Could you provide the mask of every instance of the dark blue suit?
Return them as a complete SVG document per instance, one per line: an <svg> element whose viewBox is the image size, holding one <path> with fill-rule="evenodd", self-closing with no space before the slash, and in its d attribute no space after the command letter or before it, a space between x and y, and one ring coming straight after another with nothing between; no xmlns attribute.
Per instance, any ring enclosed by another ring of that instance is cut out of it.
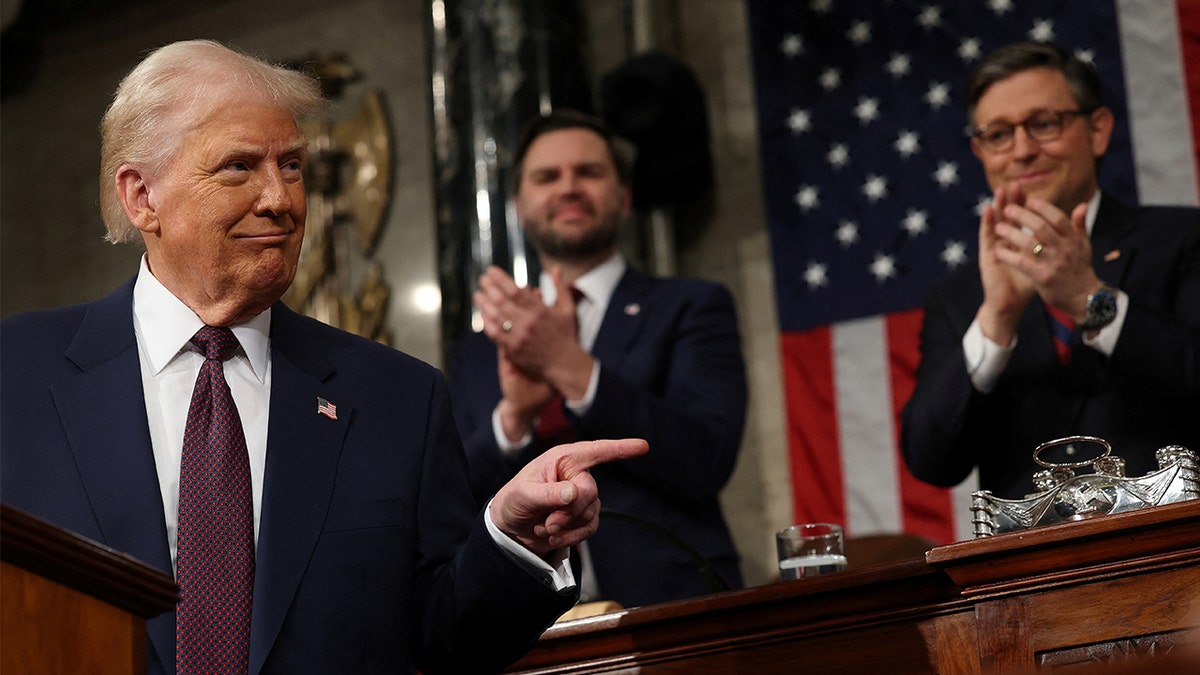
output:
<svg viewBox="0 0 1200 675"><path fill-rule="evenodd" d="M1140 476L1157 467L1153 451L1170 443L1200 449L1200 209L1164 207L1128 207L1105 195L1101 199L1091 238L1096 275L1130 295L1128 312L1112 357L1077 343L1068 367L1059 365L1041 301L1035 297L1020 320L1015 351L992 393L980 394L969 382L961 341L983 299L978 267L968 265L931 287L926 301L916 388L903 413L902 445L906 463L916 477L946 487L962 481L978 465L980 486L1006 498L1020 498L1034 490L1032 451L1045 441L1076 434L1102 437L1112 444L1113 453L1128 460L1127 474Z"/></svg>
<svg viewBox="0 0 1200 675"><path fill-rule="evenodd" d="M434 369L406 355L297 315L278 302L273 309L271 331L272 385L250 648L250 673L410 673L414 662L426 672L487 672L515 659L575 597L561 596L509 560L488 536L468 487L464 462L443 379ZM3 501L172 573L162 503L146 419L131 306L131 282L95 303L18 316L2 322L0 481ZM150 620L148 673L174 673L174 613ZM316 413L317 396L337 405L336 421Z"/></svg>
<svg viewBox="0 0 1200 675"><path fill-rule="evenodd" d="M604 508L634 516L640 523L602 514L599 530L588 542L602 596L630 607L689 597L720 590L699 570L696 553L730 586L741 587L737 555L719 507L718 495L734 468L744 426L747 394L737 321L732 297L724 287L707 281L652 278L629 267L613 293L592 351L602 366L594 404L582 418L567 412L578 440L635 437L647 440L651 449L646 456L593 468ZM478 499L485 499L544 448L535 443L513 460L500 455L490 417L501 396L495 346L484 334L474 334L456 345L449 358L449 374L456 419L466 447L472 486Z"/></svg>

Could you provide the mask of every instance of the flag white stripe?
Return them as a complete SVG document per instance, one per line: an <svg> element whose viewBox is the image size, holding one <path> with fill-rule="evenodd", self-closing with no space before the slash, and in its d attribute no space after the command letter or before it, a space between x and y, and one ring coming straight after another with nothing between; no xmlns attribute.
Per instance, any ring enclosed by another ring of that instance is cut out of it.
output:
<svg viewBox="0 0 1200 675"><path fill-rule="evenodd" d="M1133 151L1140 202L1147 204L1198 204L1196 169L1184 75L1175 2L1170 0L1117 0L1118 18L1133 143Z"/></svg>
<svg viewBox="0 0 1200 675"><path fill-rule="evenodd" d="M974 527L971 508L972 501L971 494L979 489L978 484L978 470L973 470L967 479L963 482L951 489L951 507L955 536L957 541L969 540L974 538Z"/></svg>
<svg viewBox="0 0 1200 675"><path fill-rule="evenodd" d="M886 327L883 317L869 317L834 325L832 331L835 389L837 398L838 426L841 447L847 527L850 534L855 536L874 533L903 531L898 473L895 453L896 441L893 427L890 376L887 360Z"/></svg>

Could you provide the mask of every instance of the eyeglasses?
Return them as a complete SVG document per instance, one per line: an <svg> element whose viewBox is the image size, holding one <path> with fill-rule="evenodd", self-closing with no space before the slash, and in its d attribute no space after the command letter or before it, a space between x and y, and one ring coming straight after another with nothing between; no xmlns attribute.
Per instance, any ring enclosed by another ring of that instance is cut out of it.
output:
<svg viewBox="0 0 1200 675"><path fill-rule="evenodd" d="M989 152L1006 152L1014 146L1016 127L1022 127L1030 138L1038 142L1052 141L1060 137L1068 121L1078 116L1090 115L1094 110L1075 109L1077 110L1040 110L1018 124L999 122L981 125L971 130L971 135Z"/></svg>

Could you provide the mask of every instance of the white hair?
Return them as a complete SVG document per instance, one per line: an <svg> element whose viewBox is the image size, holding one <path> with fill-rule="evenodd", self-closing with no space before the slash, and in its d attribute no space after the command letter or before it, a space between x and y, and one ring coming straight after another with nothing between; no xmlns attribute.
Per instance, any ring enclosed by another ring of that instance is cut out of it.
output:
<svg viewBox="0 0 1200 675"><path fill-rule="evenodd" d="M127 217L117 194L116 174L124 164L152 174L162 171L180 148L185 131L233 100L263 100L286 110L299 125L304 118L327 115L327 104L315 79L297 71L277 66L233 50L212 40L192 40L173 43L155 50L125 76L101 122L101 159L100 188L101 210L110 242L119 243L135 240L136 229Z"/></svg>

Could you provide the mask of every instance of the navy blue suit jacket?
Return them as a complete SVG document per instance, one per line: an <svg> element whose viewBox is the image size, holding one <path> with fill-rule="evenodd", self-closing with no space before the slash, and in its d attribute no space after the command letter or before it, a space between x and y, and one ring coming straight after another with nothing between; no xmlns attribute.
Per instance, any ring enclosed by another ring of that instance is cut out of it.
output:
<svg viewBox="0 0 1200 675"><path fill-rule="evenodd" d="M732 297L724 287L707 281L653 278L628 267L613 293L592 351L602 365L594 404L582 418L566 412L578 440L635 437L649 441L648 455L594 468L603 508L636 517L637 522L602 514L599 530L588 542L602 596L630 607L689 597L720 590L699 568L695 553L729 586L741 587L738 557L719 507L718 495L734 468L744 426L747 396L738 325ZM495 345L482 333L466 337L451 351L448 366L455 415L466 449L472 485L478 499L485 499L543 448L535 443L514 459L505 458L498 448L490 420L500 396Z"/></svg>
<svg viewBox="0 0 1200 675"><path fill-rule="evenodd" d="M921 339L921 358L915 390L903 413L902 446L907 465L916 477L938 485L956 485L977 465L981 487L1005 498L1021 498L1034 491L1032 451L1043 442L1071 435L1092 435L1111 442L1114 454L1127 459L1127 474L1140 476L1157 468L1153 451L1175 443L1200 450L1200 210L1180 207L1130 207L1103 195L1091 236L1094 269L1102 280L1130 295L1130 307L1111 358L1083 344L1075 345L1069 367L1058 363L1042 302L1036 297L1022 316L1013 356L992 392L982 395L969 382L961 341L983 299L977 266L966 266L931 287L927 297Z"/></svg>
<svg viewBox="0 0 1200 675"><path fill-rule="evenodd" d="M490 540L468 488L465 465L443 378L436 370L406 355L298 315L277 302L271 324L272 389L251 630L250 673L404 673L418 666L425 672L489 672L515 659L575 598L560 595L513 562ZM172 573L162 503L149 435L133 325L131 282L95 303L17 316L0 323L2 366L0 370L0 496L5 502ZM149 620L148 673L174 673L174 612ZM337 420L316 413L317 396L337 405Z"/></svg>

